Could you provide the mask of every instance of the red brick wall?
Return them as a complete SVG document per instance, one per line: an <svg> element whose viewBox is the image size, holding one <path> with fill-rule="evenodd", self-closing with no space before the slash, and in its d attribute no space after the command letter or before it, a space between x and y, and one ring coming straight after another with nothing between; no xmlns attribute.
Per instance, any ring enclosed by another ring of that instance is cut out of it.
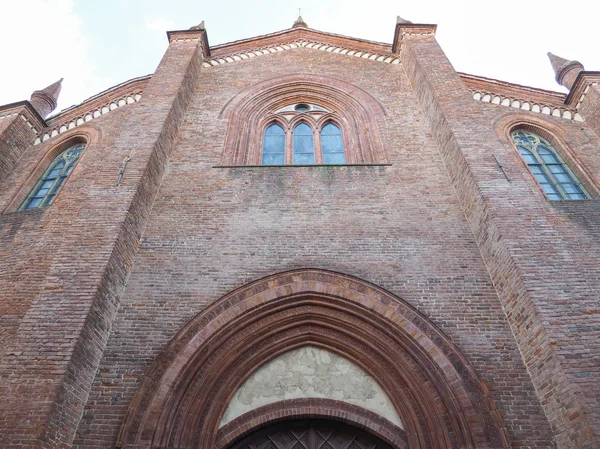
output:
<svg viewBox="0 0 600 449"><path fill-rule="evenodd" d="M124 282L165 166L166 156L172 147L177 130L195 84L201 60L197 42L177 43L172 45L145 91L146 97L139 103L116 111L92 124L75 129L69 134L86 136L90 139L88 147L54 204L45 210L11 213L0 216L1 248L7 248L2 255L2 276L8 280L0 292L0 303L15 311L11 324L9 341L4 347L0 367L0 440L8 447L68 447L71 443L116 312ZM0 201L4 210L47 150L70 136L66 132L61 138L33 148L6 182ZM137 149L120 186L115 185L124 160L133 148Z"/></svg>
<svg viewBox="0 0 600 449"><path fill-rule="evenodd" d="M149 365L172 338L191 318L232 289L275 272L302 267L317 267L352 274L386 288L417 307L451 337L485 381L502 414L515 447L553 448L551 433L518 350L441 155L403 67L305 49L298 49L204 70L165 174L110 338L76 438L75 448L113 446L127 407ZM303 167L213 168L221 159L227 122L217 119L220 110L240 91L266 79L297 73L317 74L353 84L372 95L388 113L379 126L390 167Z"/></svg>
<svg viewBox="0 0 600 449"><path fill-rule="evenodd" d="M416 89L420 94L419 102L431 127L466 215L498 293L523 357L553 429L559 447L593 448L598 446L600 379L600 366L598 338L600 328L598 299L600 267L598 256L598 206L596 201L560 203L548 202L518 155L505 137L502 124L510 123L511 113L515 120L534 122L540 114L511 112L505 108L466 101L468 93L435 42L415 42L406 42L404 60ZM593 184L598 185L599 161L592 151L600 143L588 127L587 132L596 140L592 143L581 130L582 123L547 118L548 127L556 128L564 142L575 154L571 162L576 165L580 156ZM493 153L502 159L513 181L509 183L497 166Z"/></svg>
<svg viewBox="0 0 600 449"><path fill-rule="evenodd" d="M0 215L0 331L0 440L16 447L113 448L127 408L149 366L183 326L221 296L256 279L293 268L316 267L351 274L385 288L416 307L449 336L481 376L501 414L515 448L597 448L600 425L600 315L599 210L596 202L549 203L506 138L505 127L517 120L548 123L548 129L564 144L563 155L584 176L595 196L600 172L599 141L593 130L581 123L475 102L433 38L413 35L402 41L400 66L309 49L296 49L203 69L195 41L174 41L145 90L141 102L120 109L28 150L0 186L0 210L5 210L31 180L31 174L55 144L78 134L91 141L56 202L49 209ZM354 85L374 98L387 113L377 123L388 166L215 168L222 160L228 122L219 113L236 95L258 83L292 74L310 74ZM136 149L120 186L114 184L132 147ZM512 179L509 184L492 156L499 155Z"/></svg>
<svg viewBox="0 0 600 449"><path fill-rule="evenodd" d="M26 121L20 116L25 114L30 115L23 104L12 108L0 108L0 116L6 116L0 119L0 181L6 178L26 149L31 146L35 138L35 133L32 128L27 125ZM7 116L11 113L16 115Z"/></svg>

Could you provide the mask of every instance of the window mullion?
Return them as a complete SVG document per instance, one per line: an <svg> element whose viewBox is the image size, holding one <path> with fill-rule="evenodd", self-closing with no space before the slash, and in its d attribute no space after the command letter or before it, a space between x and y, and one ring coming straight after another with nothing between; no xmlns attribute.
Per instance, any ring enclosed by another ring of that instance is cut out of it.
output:
<svg viewBox="0 0 600 449"><path fill-rule="evenodd" d="M541 167L541 168L557 191L562 197L564 199L569 199L562 187L541 157L538 153L537 148L538 144L534 144L532 147L532 153L535 157Z"/></svg>
<svg viewBox="0 0 600 449"><path fill-rule="evenodd" d="M315 163L318 164L323 164L322 150L321 145L321 140L320 131L319 131L314 128L313 129L313 140L315 159Z"/></svg>
<svg viewBox="0 0 600 449"><path fill-rule="evenodd" d="M288 124L286 131L285 155L285 164L288 165L293 163L293 133L292 129Z"/></svg>

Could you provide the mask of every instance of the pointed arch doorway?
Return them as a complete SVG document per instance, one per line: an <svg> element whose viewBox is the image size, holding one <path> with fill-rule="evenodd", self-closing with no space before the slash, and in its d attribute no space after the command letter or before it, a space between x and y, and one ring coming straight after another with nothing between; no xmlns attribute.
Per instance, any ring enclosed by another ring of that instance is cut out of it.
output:
<svg viewBox="0 0 600 449"><path fill-rule="evenodd" d="M286 420L266 427L254 432L232 444L228 449L392 449L389 445L378 438L353 426L331 420Z"/></svg>
<svg viewBox="0 0 600 449"><path fill-rule="evenodd" d="M124 449L227 449L235 441L261 428L286 419L331 419L360 428L380 438L394 449L452 449L460 448L505 449L511 448L507 431L486 387L466 358L443 332L407 302L368 282L349 275L317 269L302 269L276 274L253 282L222 297L187 324L154 362L129 406L117 445ZM338 400L334 397L288 399L246 410L229 422L222 420L234 396L253 374L281 355L302 347L311 347L337 355L358 367L378 384L398 415L401 425L395 425L365 404L358 405Z"/></svg>

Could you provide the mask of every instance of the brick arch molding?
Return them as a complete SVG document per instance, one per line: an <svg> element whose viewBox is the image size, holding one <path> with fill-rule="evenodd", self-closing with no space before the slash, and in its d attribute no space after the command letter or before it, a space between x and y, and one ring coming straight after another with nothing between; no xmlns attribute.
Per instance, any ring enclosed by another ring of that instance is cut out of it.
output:
<svg viewBox="0 0 600 449"><path fill-rule="evenodd" d="M261 143L265 120L271 113L280 108L293 103L314 103L334 111L338 121L344 124L343 132L348 136L348 163L387 163L378 126L386 116L385 111L379 102L367 92L349 83L335 78L309 74L298 74L279 77L258 83L245 89L229 100L222 110L219 117L229 120L222 160L223 165L247 165L260 164Z"/></svg>
<svg viewBox="0 0 600 449"><path fill-rule="evenodd" d="M227 294L198 315L180 331L152 365L131 403L119 436L118 448L219 448L219 424L233 394L256 369L275 357L297 347L312 345L337 353L357 364L379 383L394 405L403 423L408 447L412 449L443 449L458 448L497 449L510 447L506 430L485 386L466 359L445 335L423 315L403 300L368 282L348 275L317 269L302 269L266 277ZM361 418L365 428L375 429L377 416L366 414ZM267 424L273 417L266 411L254 418L258 424ZM330 403L321 411L339 415L343 411ZM396 442L393 447L399 449L406 447Z"/></svg>
<svg viewBox="0 0 600 449"><path fill-rule="evenodd" d="M325 419L345 423L364 430L376 436L394 448L401 449L409 449L405 431L377 414L361 407L340 401L320 398L285 400L260 407L242 415L227 424L218 431L215 449L224 449L248 435L268 425L291 419Z"/></svg>

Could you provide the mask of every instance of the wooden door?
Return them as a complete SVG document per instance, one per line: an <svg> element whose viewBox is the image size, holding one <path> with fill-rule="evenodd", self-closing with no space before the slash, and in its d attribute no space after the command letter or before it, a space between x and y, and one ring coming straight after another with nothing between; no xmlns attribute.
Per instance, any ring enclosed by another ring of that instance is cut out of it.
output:
<svg viewBox="0 0 600 449"><path fill-rule="evenodd" d="M322 420L289 420L261 429L232 445L229 449L392 449L387 444L372 435L348 425L334 421Z"/></svg>

